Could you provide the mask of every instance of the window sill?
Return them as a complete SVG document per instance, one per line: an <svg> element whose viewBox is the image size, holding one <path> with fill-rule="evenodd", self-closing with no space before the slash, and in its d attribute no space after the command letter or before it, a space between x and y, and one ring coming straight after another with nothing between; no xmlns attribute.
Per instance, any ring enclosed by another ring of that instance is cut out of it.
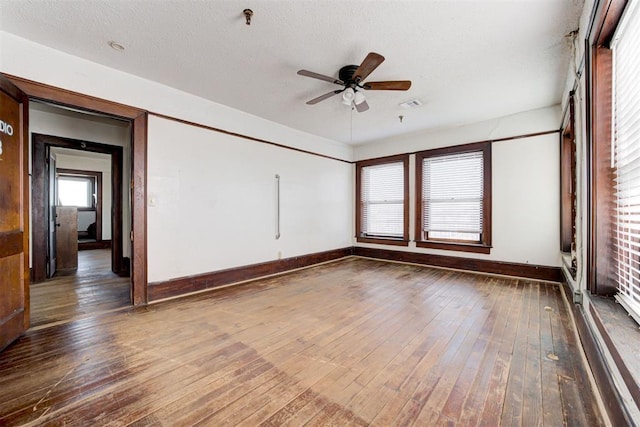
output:
<svg viewBox="0 0 640 427"><path fill-rule="evenodd" d="M375 237L357 237L357 241L363 243L383 244L385 245L408 246L409 242L407 240L387 238Z"/></svg>
<svg viewBox="0 0 640 427"><path fill-rule="evenodd" d="M623 307L612 298L591 295L589 308L596 327L603 338L607 348L627 387L631 394L636 405L640 407L640 366L637 362L637 355L640 351L640 334L637 323L628 314Z"/></svg>
<svg viewBox="0 0 640 427"><path fill-rule="evenodd" d="M486 254L490 254L491 246L481 244L465 243L439 242L434 241L416 241L416 247L427 248L446 250L451 250L465 252L469 252Z"/></svg>

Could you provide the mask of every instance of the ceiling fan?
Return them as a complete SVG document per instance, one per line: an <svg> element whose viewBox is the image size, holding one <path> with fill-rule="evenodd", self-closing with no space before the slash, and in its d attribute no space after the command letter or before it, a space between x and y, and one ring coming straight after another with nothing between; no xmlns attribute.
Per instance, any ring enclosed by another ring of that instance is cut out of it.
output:
<svg viewBox="0 0 640 427"><path fill-rule="evenodd" d="M338 73L339 78L331 77L305 70L299 70L296 74L330 82L344 87L344 88L332 91L306 102L307 105L312 105L338 94L342 92L342 103L349 106L354 105L358 112L362 112L369 109L367 102L361 90L388 90L407 91L411 86L411 81L407 80L395 81L382 81L365 83L364 81L385 59L381 54L370 52L359 66L355 65L348 65L341 68Z"/></svg>

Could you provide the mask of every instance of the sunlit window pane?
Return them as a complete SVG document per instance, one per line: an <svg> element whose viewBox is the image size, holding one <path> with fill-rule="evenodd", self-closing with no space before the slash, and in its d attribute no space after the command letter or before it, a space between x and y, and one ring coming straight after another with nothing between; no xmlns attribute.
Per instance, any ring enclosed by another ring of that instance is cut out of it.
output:
<svg viewBox="0 0 640 427"><path fill-rule="evenodd" d="M82 178L60 177L58 180L58 198L61 206L92 207L92 189L93 185L91 179Z"/></svg>

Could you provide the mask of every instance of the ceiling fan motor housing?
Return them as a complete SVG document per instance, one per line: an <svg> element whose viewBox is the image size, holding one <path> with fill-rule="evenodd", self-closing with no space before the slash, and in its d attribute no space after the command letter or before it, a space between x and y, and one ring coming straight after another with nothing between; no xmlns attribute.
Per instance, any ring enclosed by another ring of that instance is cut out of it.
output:
<svg viewBox="0 0 640 427"><path fill-rule="evenodd" d="M343 81L347 87L351 86L352 87L358 84L353 80L353 76L355 72L359 66L357 65L348 65L343 67L339 71L339 79Z"/></svg>

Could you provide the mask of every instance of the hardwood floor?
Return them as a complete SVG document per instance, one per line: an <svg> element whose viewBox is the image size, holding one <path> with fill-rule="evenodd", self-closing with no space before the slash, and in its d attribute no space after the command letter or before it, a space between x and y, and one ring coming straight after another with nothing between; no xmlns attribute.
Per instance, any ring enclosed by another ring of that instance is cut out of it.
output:
<svg viewBox="0 0 640 427"><path fill-rule="evenodd" d="M110 249L78 251L78 269L75 274L55 276L44 282L30 285L31 327L37 327L48 324L90 316L106 311L112 310L130 305L130 278L122 278L111 272L111 253Z"/></svg>
<svg viewBox="0 0 640 427"><path fill-rule="evenodd" d="M0 354L0 425L244 425L248 426L443 425L549 425L597 426L603 424L581 362L565 301L557 284L495 277L384 262L353 257L286 275L148 306L112 312L30 332Z"/></svg>

